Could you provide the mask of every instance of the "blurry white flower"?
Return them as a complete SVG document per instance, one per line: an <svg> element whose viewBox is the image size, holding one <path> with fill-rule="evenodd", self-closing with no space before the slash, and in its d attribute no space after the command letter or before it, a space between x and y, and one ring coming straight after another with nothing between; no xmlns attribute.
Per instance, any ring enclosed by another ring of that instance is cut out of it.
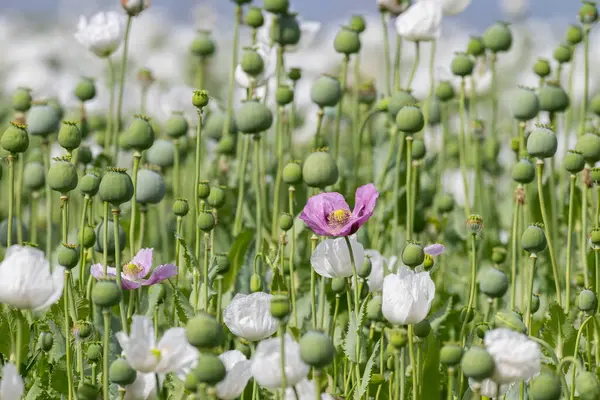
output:
<svg viewBox="0 0 600 400"><path fill-rule="evenodd" d="M129 14L133 16L137 15L145 9L149 7L150 0L121 0L121 4L124 10Z"/></svg>
<svg viewBox="0 0 600 400"><path fill-rule="evenodd" d="M444 14L449 15L455 15L460 13L464 11L471 2L471 0L432 0L439 4L442 8ZM431 1L429 0L418 0L421 1Z"/></svg>
<svg viewBox="0 0 600 400"><path fill-rule="evenodd" d="M197 119L197 111L192 102L192 98L194 90L190 87L183 85L176 86L172 86L165 92L160 95L160 107L166 118L169 117L174 113L183 113L190 123L194 124Z"/></svg>
<svg viewBox="0 0 600 400"><path fill-rule="evenodd" d="M523 16L526 12L528 8L529 4L529 0L499 0L500 4L500 9L506 14L513 17L518 17Z"/></svg>
<svg viewBox="0 0 600 400"><path fill-rule="evenodd" d="M386 276L383 283L382 306L382 312L385 318L392 323L398 325L415 324L420 322L426 318L430 310L433 299L435 295L435 286L433 281L431 280L429 272L422 272L416 273L407 267L403 266L398 269L398 274L393 274Z"/></svg>
<svg viewBox="0 0 600 400"><path fill-rule="evenodd" d="M315 249L311 257L311 264L316 273L324 277L331 278L348 277L353 275L353 272L347 244L344 238L339 238L335 239L328 239L321 242ZM355 236L351 236L349 239L353 252L356 269L359 270L364 262L364 249L361 243L356 240Z"/></svg>
<svg viewBox="0 0 600 400"><path fill-rule="evenodd" d="M275 389L280 388L282 384L281 363L281 338L271 338L260 342L252 359L251 372L257 383L269 389ZM301 360L299 344L295 342L289 334L286 334L284 347L285 363L285 374L288 386L295 386L308 375L309 367Z"/></svg>
<svg viewBox="0 0 600 400"><path fill-rule="evenodd" d="M156 398L156 379L154 373L144 373L138 372L136 376L136 380L131 384L126 387L126 391L125 395L124 400L148 400Z"/></svg>
<svg viewBox="0 0 600 400"><path fill-rule="evenodd" d="M475 384L480 384L480 395L493 399L502 396L509 390L510 386L509 384L503 385L499 385L499 394L498 391L498 384L490 379L485 379L481 382L477 382L469 377L468 381L470 388L473 390Z"/></svg>
<svg viewBox="0 0 600 400"><path fill-rule="evenodd" d="M365 250L365 256L369 258L371 263L371 272L367 278L368 287L370 292L377 292L382 290L384 275L386 268L389 272L389 263L387 258L383 256L376 250L369 249L371 250Z"/></svg>
<svg viewBox="0 0 600 400"><path fill-rule="evenodd" d="M297 17L297 21L300 28L301 34L299 42L294 46L286 46L286 53L293 52L307 49L314 41L322 26L320 22L312 21L305 21L301 18ZM257 41L262 44L271 47L272 42L271 37L271 30L276 17L274 14L269 13L265 13L265 19L264 24L257 32Z"/></svg>
<svg viewBox="0 0 600 400"><path fill-rule="evenodd" d="M101 12L94 15L89 21L83 16L81 16L78 25L78 30L75 34L75 38L83 45L99 57L107 57L116 51L122 42L124 33L122 16L115 12Z"/></svg>
<svg viewBox="0 0 600 400"><path fill-rule="evenodd" d="M140 372L165 374L173 372L179 375L184 375L196 364L198 357L198 351L187 342L185 328L180 327L168 329L163 335L160 341L156 343L154 328L150 319L144 316L134 315L132 319L131 328L129 336L123 332L117 332L116 337L131 367Z"/></svg>
<svg viewBox="0 0 600 400"><path fill-rule="evenodd" d="M276 67L276 60L277 56L275 48L270 48L262 43L257 46L257 52L263 60L264 64L263 72L257 76L253 77L244 72L240 64L236 67L235 76L236 81L241 87L246 88L254 87L255 88L263 86L267 83L268 79L272 77L275 73Z"/></svg>
<svg viewBox="0 0 600 400"><path fill-rule="evenodd" d="M238 398L242 393L252 375L251 368L252 362L248 360L239 350L232 350L224 353L219 356L227 372L224 380L217 384L215 388L219 399L228 400L232 400Z"/></svg>
<svg viewBox="0 0 600 400"><path fill-rule="evenodd" d="M486 349L493 358L495 362L495 370L491 380L500 384L507 384L531 378L540 372L541 366L541 353L538 344L530 339L525 335L509 329L503 328L500 328L486 332L484 342Z"/></svg>
<svg viewBox="0 0 600 400"><path fill-rule="evenodd" d="M3 400L20 400L24 393L24 385L23 380L17 371L16 367L13 363L8 363L3 366L2 372L2 378L0 381L0 398Z"/></svg>
<svg viewBox="0 0 600 400"><path fill-rule="evenodd" d="M484 61L479 61L475 67L473 74L469 77L465 78L465 93L468 98L471 94L474 81L474 89L475 95L479 96L483 96L489 93L491 89L492 83L492 72L491 70Z"/></svg>
<svg viewBox="0 0 600 400"><path fill-rule="evenodd" d="M57 265L50 271L50 265L43 252L33 247L14 245L7 249L5 258L0 264L0 303L5 303L20 309L42 310L49 307L60 299L64 285L64 268Z"/></svg>
<svg viewBox="0 0 600 400"><path fill-rule="evenodd" d="M432 0L422 0L408 8L408 10L397 17L395 24L397 33L405 39L412 41L429 41L437 39L441 34L442 10L441 6L436 2Z"/></svg>
<svg viewBox="0 0 600 400"><path fill-rule="evenodd" d="M294 389L290 388L286 389L285 396L285 400L314 400L316 396L315 395L315 382L306 378L295 385ZM333 400L332 396L326 393L321 393L321 400Z"/></svg>
<svg viewBox="0 0 600 400"><path fill-rule="evenodd" d="M396 0L377 0L377 4L380 8L385 10L389 12L393 15L398 15L404 11L409 3L404 1Z"/></svg>
<svg viewBox="0 0 600 400"><path fill-rule="evenodd" d="M241 294L236 294L229 305L223 310L223 321L230 331L237 336L250 341L259 341L268 338L276 332L278 327L278 321L270 315L270 309L271 295L263 292L257 292L249 295Z"/></svg>

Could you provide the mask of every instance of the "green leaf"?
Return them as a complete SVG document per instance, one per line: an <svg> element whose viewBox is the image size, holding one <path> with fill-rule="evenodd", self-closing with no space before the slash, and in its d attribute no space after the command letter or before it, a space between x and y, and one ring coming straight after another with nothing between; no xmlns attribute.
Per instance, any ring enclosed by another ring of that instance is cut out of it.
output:
<svg viewBox="0 0 600 400"><path fill-rule="evenodd" d="M363 319L366 308L366 302L364 302L359 312L358 319L358 324L357 324L355 312L350 313L350 317L348 323L348 327L346 337L344 343L344 352L350 361L356 363L357 361L356 346L358 341L359 335L362 335L362 330L357 328L362 326ZM360 340L360 362L366 361L366 351L365 340Z"/></svg>
<svg viewBox="0 0 600 400"><path fill-rule="evenodd" d="M194 270L198 270L199 267L198 262L194 254L191 249L187 244L185 240L181 235L175 234L175 238L180 244L184 250L183 254L186 268L192 274Z"/></svg>
<svg viewBox="0 0 600 400"><path fill-rule="evenodd" d="M359 387L355 390L354 395L354 400L361 400L366 392L368 388L370 382L371 376L371 372L376 360L379 347L380 340L374 345L374 350L368 360L365 367L361 381Z"/></svg>
<svg viewBox="0 0 600 400"><path fill-rule="evenodd" d="M244 262L245 255L249 248L254 236L253 230L245 230L239 234L232 245L228 255L229 260L231 264L229 271L224 275L223 288L223 292L231 290L238 272Z"/></svg>
<svg viewBox="0 0 600 400"><path fill-rule="evenodd" d="M440 384L441 377L439 367L439 355L440 351L438 339L435 335L430 334L427 339L426 345L423 351L425 358L423 366L423 373L422 380L425 384L421 385L420 399L439 399L441 395Z"/></svg>
<svg viewBox="0 0 600 400"><path fill-rule="evenodd" d="M273 278L271 286L271 291L274 292L287 292L288 290L284 277L281 274L279 269L275 267L273 274Z"/></svg>
<svg viewBox="0 0 600 400"><path fill-rule="evenodd" d="M191 306L185 297L181 293L178 289L174 288L173 294L173 300L178 319L181 324L186 324L191 316L193 315L193 310Z"/></svg>

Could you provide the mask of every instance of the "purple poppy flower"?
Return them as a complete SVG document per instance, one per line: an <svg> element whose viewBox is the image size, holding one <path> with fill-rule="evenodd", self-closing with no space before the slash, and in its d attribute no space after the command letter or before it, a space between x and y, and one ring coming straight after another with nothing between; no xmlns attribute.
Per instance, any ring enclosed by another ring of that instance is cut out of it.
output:
<svg viewBox="0 0 600 400"><path fill-rule="evenodd" d="M152 266L153 252L153 248L140 249L136 255L128 264L124 265L121 274L123 288L129 290L137 289L141 286L149 286L167 279L177 274L177 267L173 264L167 264L156 267L151 273L148 279L144 279L150 272ZM91 266L91 273L95 278L99 279L104 277L103 266L100 264L95 264ZM107 275L112 277L116 276L116 268L107 267Z"/></svg>
<svg viewBox="0 0 600 400"><path fill-rule="evenodd" d="M310 197L301 214L300 217L314 233L324 236L331 236L340 237L352 235L371 217L379 194L373 184L368 184L358 188L355 195L355 209L351 211L349 206L340 193L323 193Z"/></svg>
<svg viewBox="0 0 600 400"><path fill-rule="evenodd" d="M425 247L424 250L425 253L430 255L431 256L438 256L444 253L446 249L444 245L435 243L437 244L432 244Z"/></svg>

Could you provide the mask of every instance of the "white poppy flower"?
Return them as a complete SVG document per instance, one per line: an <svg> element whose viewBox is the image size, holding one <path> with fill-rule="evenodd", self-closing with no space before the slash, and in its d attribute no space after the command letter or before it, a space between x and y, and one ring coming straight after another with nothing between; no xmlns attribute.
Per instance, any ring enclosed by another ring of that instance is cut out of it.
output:
<svg viewBox="0 0 600 400"><path fill-rule="evenodd" d="M480 387L480 395L493 399L502 396L509 391L510 385L507 384L503 385L499 385L495 382L490 379L485 379L480 382L478 382L470 378L467 380L472 391L477 383ZM498 387L500 389L498 394Z"/></svg>
<svg viewBox="0 0 600 400"><path fill-rule="evenodd" d="M541 352L538 344L530 339L525 335L509 329L503 328L500 328L486 332L484 339L484 344L488 352L493 358L495 362L495 370L491 380L502 385L529 379L540 372L541 368Z"/></svg>
<svg viewBox="0 0 600 400"><path fill-rule="evenodd" d="M252 359L251 371L254 378L260 385L270 389L275 389L280 388L282 384L281 363L281 338L277 337L261 341L258 345L255 353ZM300 356L300 348L298 343L294 341L290 335L286 333L284 346L285 362L285 374L288 386L295 386L308 375L309 370L309 366L304 363Z"/></svg>
<svg viewBox="0 0 600 400"><path fill-rule="evenodd" d="M227 372L225 378L219 383L215 387L218 398L224 400L232 400L238 398L243 392L248 382L252 375L251 368L252 362L245 357L239 350L232 350L224 353L219 356Z"/></svg>
<svg viewBox="0 0 600 400"><path fill-rule="evenodd" d="M398 269L398 274L393 274L386 276L383 283L382 304L382 312L385 318L392 323L398 325L415 324L420 322L426 318L430 310L433 299L435 295L435 286L433 281L431 280L429 272L420 272L416 273L407 267L403 266Z"/></svg>
<svg viewBox="0 0 600 400"><path fill-rule="evenodd" d="M249 295L237 294L223 312L223 321L230 331L236 335L249 341L259 341L268 338L276 332L278 327L278 322L270 313L270 309L271 295L263 292L257 292Z"/></svg>
<svg viewBox="0 0 600 400"><path fill-rule="evenodd" d="M471 2L471 0L433 0L441 6L444 14L447 15L455 15L460 13L464 11ZM419 0L422 1L431 1L429 0Z"/></svg>
<svg viewBox="0 0 600 400"><path fill-rule="evenodd" d="M126 386L126 391L125 395L124 400L148 400L156 398L156 379L154 373L144 373L138 372L135 381L131 384Z"/></svg>
<svg viewBox="0 0 600 400"><path fill-rule="evenodd" d="M500 0L500 7L503 12L508 15L512 17L520 17L526 14L527 10L529 6L529 0Z"/></svg>
<svg viewBox="0 0 600 400"><path fill-rule="evenodd" d="M316 396L315 395L315 382L306 378L295 385L293 389L291 388L286 389L285 396L285 400L314 400ZM321 400L333 400L333 397L327 393L321 393Z"/></svg>
<svg viewBox="0 0 600 400"><path fill-rule="evenodd" d="M123 39L124 34L123 23L123 19L121 15L115 12L101 12L94 15L89 21L83 16L80 17L75 38L83 45L99 57L107 57L114 53L119 47Z"/></svg>
<svg viewBox="0 0 600 400"><path fill-rule="evenodd" d="M300 28L301 34L298 44L294 46L286 46L286 53L297 52L309 48L314 41L322 26L321 22L311 21L305 21L301 18L297 16L297 21ZM263 26L257 30L257 41L262 44L270 48L272 43L271 36L271 30L276 17L274 14L269 13L265 13L265 18Z"/></svg>
<svg viewBox="0 0 600 400"><path fill-rule="evenodd" d="M389 263L388 259L382 255L376 250L371 249L369 250L365 250L365 256L369 258L371 263L371 272L366 279L368 284L369 292L378 292L382 290L385 270L386 268L390 271Z"/></svg>
<svg viewBox="0 0 600 400"><path fill-rule="evenodd" d="M397 33L405 39L412 41L429 41L437 39L441 34L442 10L441 6L435 0L423 0L409 7L408 10L396 18L395 24Z"/></svg>
<svg viewBox="0 0 600 400"><path fill-rule="evenodd" d="M18 373L15 364L9 363L3 367L2 372L2 378L0 381L0 398L3 400L20 400L24 393L24 385L22 377Z"/></svg>
<svg viewBox="0 0 600 400"><path fill-rule="evenodd" d="M351 277L353 273L350 257L347 244L344 238L337 238L335 239L328 239L321 242L315 249L311 257L311 264L316 273L326 278ZM364 248L353 236L349 238L353 252L356 269L359 270L364 262Z"/></svg>
<svg viewBox="0 0 600 400"><path fill-rule="evenodd" d="M14 245L7 249L5 258L0 264L0 299L0 303L5 303L20 309L44 310L59 300L62 294L64 283L64 267L55 265L50 271L50 264L41 250L27 246Z"/></svg>
<svg viewBox="0 0 600 400"><path fill-rule="evenodd" d="M198 362L198 351L187 342L185 328L180 327L168 329L157 344L151 319L144 316L134 315L132 319L131 328L129 336L123 332L117 332L116 337L131 367L140 372L165 374L172 372L183 376Z"/></svg>
<svg viewBox="0 0 600 400"><path fill-rule="evenodd" d="M256 88L264 86L267 82L276 72L276 60L277 56L275 48L270 48L260 42L256 50L263 60L264 64L264 68L262 73L255 77L253 77L244 72L240 64L236 67L235 74L235 78L238 85L244 88L249 88L251 87Z"/></svg>

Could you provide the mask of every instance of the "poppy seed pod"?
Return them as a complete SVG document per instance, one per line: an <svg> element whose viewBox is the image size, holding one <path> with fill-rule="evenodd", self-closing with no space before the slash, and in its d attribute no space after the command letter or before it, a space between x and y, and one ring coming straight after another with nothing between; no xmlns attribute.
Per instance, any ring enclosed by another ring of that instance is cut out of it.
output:
<svg viewBox="0 0 600 400"><path fill-rule="evenodd" d="M497 22L485 30L482 38L484 43L485 47L494 53L502 52L506 52L511 48L512 44L512 34L510 29L507 23Z"/></svg>
<svg viewBox="0 0 600 400"><path fill-rule="evenodd" d="M190 47L190 51L194 56L201 57L209 57L214 54L216 49L216 45L211 33L208 31L198 31L196 36L191 43Z"/></svg>
<svg viewBox="0 0 600 400"><path fill-rule="evenodd" d="M199 356L198 364L192 371L199 383L210 386L214 386L223 380L227 373L226 369L222 361L217 355L210 353L204 353Z"/></svg>
<svg viewBox="0 0 600 400"><path fill-rule="evenodd" d="M426 147L425 142L421 139L415 139L413 140L412 149L412 156L413 160L420 160L424 158L426 153Z"/></svg>
<svg viewBox="0 0 600 400"><path fill-rule="evenodd" d="M501 298L506 292L508 288L509 284L508 278L504 272L498 269L494 268L489 268L484 270L479 279L480 279L479 283L480 291L490 298Z"/></svg>
<svg viewBox="0 0 600 400"><path fill-rule="evenodd" d="M302 170L302 176L306 184L310 187L324 188L334 184L337 182L339 175L339 171L336 163L332 156L328 152L319 151L309 154L304 163Z"/></svg>
<svg viewBox="0 0 600 400"><path fill-rule="evenodd" d="M173 138L178 138L186 135L189 129L189 125L187 120L182 114L176 113L170 116L165 123L164 127L165 133L169 136Z"/></svg>
<svg viewBox="0 0 600 400"><path fill-rule="evenodd" d="M190 207L189 207L187 200L181 198L177 198L173 204L172 210L175 215L179 217L183 217L186 216L189 212Z"/></svg>
<svg viewBox="0 0 600 400"><path fill-rule="evenodd" d="M535 178L535 167L528 158L521 158L518 162L514 164L512 171L512 178L515 182L523 184L527 184L532 182Z"/></svg>
<svg viewBox="0 0 600 400"><path fill-rule="evenodd" d="M217 140L221 139L226 118L226 114L222 112L219 111L215 112L211 112L204 122L202 128L202 135L205 135L212 139ZM237 126L233 115L230 120L229 129L229 134L233 135L237 134Z"/></svg>
<svg viewBox="0 0 600 400"><path fill-rule="evenodd" d="M536 117L540 108L539 100L537 94L532 90L528 88L519 88L514 91L511 100L513 117L519 121L527 121Z"/></svg>
<svg viewBox="0 0 600 400"><path fill-rule="evenodd" d="M98 192L101 201L109 203L116 207L132 199L134 189L133 188L133 184L131 178L124 169L110 168L103 176L101 180Z"/></svg>
<svg viewBox="0 0 600 400"><path fill-rule="evenodd" d="M331 281L331 286L332 292L336 294L340 294L346 291L347 287L346 279L344 278L333 278Z"/></svg>
<svg viewBox="0 0 600 400"><path fill-rule="evenodd" d="M83 102L91 100L96 96L96 89L95 84L93 79L84 77L76 84L74 91L75 96L81 101Z"/></svg>
<svg viewBox="0 0 600 400"><path fill-rule="evenodd" d="M11 122L0 139L0 144L4 149L10 153L15 154L24 152L28 149L29 145L29 138L27 130L27 126Z"/></svg>
<svg viewBox="0 0 600 400"><path fill-rule="evenodd" d="M137 187L135 196L137 201L142 204L158 204L164 197L166 193L166 186L164 178L160 173L150 169L139 169L137 176Z"/></svg>
<svg viewBox="0 0 600 400"><path fill-rule="evenodd" d="M359 34L358 32L348 27L342 27L335 36L334 41L334 48L337 53L343 54L347 56L358 53L360 51L361 45Z"/></svg>
<svg viewBox="0 0 600 400"><path fill-rule="evenodd" d="M30 89L22 88L17 88L13 93L11 97L11 102L12 106L15 111L24 113L29 110L32 104L32 98Z"/></svg>
<svg viewBox="0 0 600 400"><path fill-rule="evenodd" d="M455 204L453 196L450 194L445 193L438 196L435 202L437 211L442 214L446 214L451 212L454 208L454 204Z"/></svg>
<svg viewBox="0 0 600 400"><path fill-rule="evenodd" d="M410 268L414 268L424 263L423 262L425 257L425 253L423 247L418 244L413 242L409 242L404 248L402 252L402 262Z"/></svg>
<svg viewBox="0 0 600 400"><path fill-rule="evenodd" d="M583 24L587 25L592 24L596 22L598 18L598 11L595 3L586 1L585 0L579 10L578 15L579 21Z"/></svg>
<svg viewBox="0 0 600 400"><path fill-rule="evenodd" d="M582 26L571 24L568 28L567 30L566 37L567 42L573 46L574 46L580 43L583 39L583 31L581 27Z"/></svg>
<svg viewBox="0 0 600 400"><path fill-rule="evenodd" d="M79 184L80 189L83 194L92 197L96 195L99 189L100 184L100 180L99 176L94 173L88 173L82 177Z"/></svg>
<svg viewBox="0 0 600 400"><path fill-rule="evenodd" d="M498 264L503 264L506 259L507 254L507 250L503 247L493 247L492 252L491 259L493 263Z"/></svg>
<svg viewBox="0 0 600 400"><path fill-rule="evenodd" d="M591 169L590 173L590 177L593 183L597 185L600 184L600 168L596 167L595 167ZM599 243L597 244L600 244L600 240Z"/></svg>
<svg viewBox="0 0 600 400"><path fill-rule="evenodd" d="M226 199L226 192L224 187L219 186L215 186L210 189L210 193L206 200L208 204L212 207L216 209L222 208L225 203Z"/></svg>
<svg viewBox="0 0 600 400"><path fill-rule="evenodd" d="M289 185L296 185L302 182L302 168L299 162L289 162L284 168L282 172L282 178L285 183Z"/></svg>
<svg viewBox="0 0 600 400"><path fill-rule="evenodd" d="M539 295L538 295L534 293L532 296L531 312L532 314L536 313L539 309L540 305L540 300Z"/></svg>
<svg viewBox="0 0 600 400"><path fill-rule="evenodd" d="M583 371L578 374L576 378L575 385L576 388L581 400L595 400L600 398L600 384L594 373L587 371Z"/></svg>
<svg viewBox="0 0 600 400"><path fill-rule="evenodd" d="M435 90L435 94L437 98L441 101L446 102L453 99L455 95L454 88L450 82L448 81L440 81L437 85Z"/></svg>
<svg viewBox="0 0 600 400"><path fill-rule="evenodd" d="M522 333L527 333L527 328L523 322L522 316L514 311L509 311L507 312L498 312L494 317L494 322L497 327L503 327L515 331Z"/></svg>
<svg viewBox="0 0 600 400"><path fill-rule="evenodd" d="M547 59L539 58L534 65L533 69L534 73L540 77L540 78L544 78L551 74L551 67L550 63Z"/></svg>
<svg viewBox="0 0 600 400"><path fill-rule="evenodd" d="M467 221L467 227L471 233L471 234L475 235L480 233L483 229L483 217L479 215L475 214L473 214L468 216Z"/></svg>
<svg viewBox="0 0 600 400"><path fill-rule="evenodd" d="M96 240L94 248L96 252L102 253L104 250L104 222L103 220L95 227L95 234ZM115 250L114 227L114 222L110 219L109 219L106 226L107 230L107 250L109 254L113 254ZM118 228L119 248L124 250L126 243L126 235L125 231L120 223Z"/></svg>
<svg viewBox="0 0 600 400"><path fill-rule="evenodd" d="M394 93L389 100L388 106L387 108L389 116L393 119L396 119L398 113L403 107L416 104L417 100L410 92L401 90Z"/></svg>
<svg viewBox="0 0 600 400"><path fill-rule="evenodd" d="M280 321L284 319L290 314L291 310L291 306L287 294L273 294L271 298L270 303L269 311L272 316Z"/></svg>
<svg viewBox="0 0 600 400"><path fill-rule="evenodd" d="M360 104L371 106L377 101L377 90L374 81L370 80L366 82L359 83L358 94L359 98L358 99Z"/></svg>
<svg viewBox="0 0 600 400"><path fill-rule="evenodd" d="M264 0L263 5L264 9L269 12L276 14L284 14L288 11L289 5L289 0Z"/></svg>
<svg viewBox="0 0 600 400"><path fill-rule="evenodd" d="M350 20L350 24L349 25L350 29L351 29L359 33L365 32L366 28L366 22L365 18L361 15L353 15Z"/></svg>
<svg viewBox="0 0 600 400"><path fill-rule="evenodd" d="M47 352L51 350L53 346L54 342L53 336L52 333L48 332L42 332L39 339L40 345L43 351Z"/></svg>
<svg viewBox="0 0 600 400"><path fill-rule="evenodd" d="M282 231L288 231L293 227L294 221L294 220L291 214L287 213L282 213L279 217L279 226Z"/></svg>
<svg viewBox="0 0 600 400"><path fill-rule="evenodd" d="M83 165L87 165L91 163L93 159L93 156L90 148L89 147L84 145L85 146L80 146L77 153L76 162L79 164Z"/></svg>
<svg viewBox="0 0 600 400"><path fill-rule="evenodd" d="M250 100L242 104L236 115L236 124L240 132L247 134L258 134L267 130L270 128L273 122L273 116L271 111L264 103L254 100Z"/></svg>
<svg viewBox="0 0 600 400"><path fill-rule="evenodd" d="M600 93L598 94L597 94L590 100L590 104L589 105L591 111L597 116L599 116L600 114Z"/></svg>
<svg viewBox="0 0 600 400"><path fill-rule="evenodd" d="M543 372L535 378L534 377L530 383L529 392L532 398L536 400L560 400L562 393L562 389L560 379L553 373L547 372Z"/></svg>
<svg viewBox="0 0 600 400"><path fill-rule="evenodd" d="M582 153L575 150L569 150L566 155L563 161L563 164L566 170L572 174L576 174L580 172L584 169L585 165L585 159Z"/></svg>
<svg viewBox="0 0 600 400"><path fill-rule="evenodd" d="M147 162L153 165L155 165L161 168L169 168L174 165L175 155L175 147L172 141L161 139L157 139L149 149L147 150L146 157Z"/></svg>
<svg viewBox="0 0 600 400"><path fill-rule="evenodd" d="M240 66L244 72L252 77L256 77L264 72L265 63L261 55L253 48L249 48L244 51L241 57Z"/></svg>
<svg viewBox="0 0 600 400"><path fill-rule="evenodd" d="M86 249L91 248L95 244L96 240L96 236L93 226L85 225L82 231L78 232L78 243ZM113 235L114 237L114 232Z"/></svg>
<svg viewBox="0 0 600 400"><path fill-rule="evenodd" d="M51 165L47 175L47 181L51 189L63 194L65 194L75 189L78 183L78 177L76 168L69 160L59 159Z"/></svg>
<svg viewBox="0 0 600 400"><path fill-rule="evenodd" d="M420 322L415 324L414 325L414 335L420 338L425 338L430 334L431 330L431 325L428 319L425 319Z"/></svg>
<svg viewBox="0 0 600 400"><path fill-rule="evenodd" d="M245 24L250 27L256 29L262 27L264 24L264 17L262 11L259 7L249 7L244 17Z"/></svg>
<svg viewBox="0 0 600 400"><path fill-rule="evenodd" d="M408 341L408 333L406 329L402 328L393 329L390 334L389 339L393 349L399 350L403 348L407 345Z"/></svg>
<svg viewBox="0 0 600 400"><path fill-rule="evenodd" d="M126 141L127 144L130 148L140 152L149 149L152 145L155 137L153 128L148 117L136 115L125 133Z"/></svg>
<svg viewBox="0 0 600 400"><path fill-rule="evenodd" d="M580 310L586 312L592 312L596 309L597 303L596 296L594 292L588 289L583 289L579 294L577 298L577 305Z"/></svg>
<svg viewBox="0 0 600 400"><path fill-rule="evenodd" d="M561 86L554 82L547 82L545 86L541 87L538 94L540 105L540 110L550 112L563 112L570 106L570 101L567 94Z"/></svg>
<svg viewBox="0 0 600 400"><path fill-rule="evenodd" d="M120 386L124 386L131 385L136 379L137 374L136 370L131 367L127 361L123 358L117 358L110 366L109 371L109 375L110 381Z"/></svg>
<svg viewBox="0 0 600 400"><path fill-rule="evenodd" d="M102 347L100 344L96 343L91 343L93 344L90 344L86 352L87 360L93 363L94 363L101 360L102 354Z"/></svg>
<svg viewBox="0 0 600 400"><path fill-rule="evenodd" d="M47 104L45 105L35 105L30 108L27 115L27 126L29 134L36 136L47 137L48 135L57 131L59 127L61 116L54 108Z"/></svg>
<svg viewBox="0 0 600 400"><path fill-rule="evenodd" d="M78 127L76 122L72 121L63 121L62 125L58 133L58 141L61 147L62 147L68 151L72 151L78 148L81 143L82 135Z"/></svg>
<svg viewBox="0 0 600 400"><path fill-rule="evenodd" d="M572 59L573 54L573 50L570 45L566 44L559 44L555 49L553 53L553 56L556 61L561 64L565 63L569 63Z"/></svg>
<svg viewBox="0 0 600 400"><path fill-rule="evenodd" d="M463 348L457 344L446 344L441 348L440 353L440 362L444 365L448 367L453 367L458 365L461 361L463 354Z"/></svg>
<svg viewBox="0 0 600 400"><path fill-rule="evenodd" d="M32 191L36 191L42 189L45 184L45 170L43 165L39 162L31 162L26 164L24 168L23 179L23 183L24 187Z"/></svg>
<svg viewBox="0 0 600 400"><path fill-rule="evenodd" d="M220 275L222 275L226 274L229 270L231 265L228 257L227 253L217 253L215 256L215 261L217 266L217 270Z"/></svg>
<svg viewBox="0 0 600 400"><path fill-rule="evenodd" d="M463 77L471 75L473 71L475 64L472 58L467 53L456 53L452 60L451 65L451 71L455 76Z"/></svg>
<svg viewBox="0 0 600 400"><path fill-rule="evenodd" d="M526 228L521 237L521 242L522 248L526 251L530 253L538 253L546 249L547 243L545 234L543 228L537 225L531 225Z"/></svg>
<svg viewBox="0 0 600 400"><path fill-rule="evenodd" d="M197 191L198 198L206 200L210 194L211 189L210 185L208 181L200 181L198 184L198 193Z"/></svg>
<svg viewBox="0 0 600 400"><path fill-rule="evenodd" d="M230 135L227 135L222 137L219 141L217 145L216 150L218 154L227 155L231 156L235 155L236 149L236 141L234 136Z"/></svg>
<svg viewBox="0 0 600 400"><path fill-rule="evenodd" d="M311 89L311 100L322 109L326 107L333 107L339 102L342 96L342 88L338 79L327 75L323 75L314 82Z"/></svg>
<svg viewBox="0 0 600 400"><path fill-rule="evenodd" d="M491 377L495 368L495 363L491 355L484 349L480 347L472 347L465 352L461 360L461 367L464 375L477 381L481 381Z"/></svg>
<svg viewBox="0 0 600 400"><path fill-rule="evenodd" d="M467 44L467 48L466 53L471 56L476 57L482 56L485 52L486 49L482 37L475 36L471 36Z"/></svg>
<svg viewBox="0 0 600 400"><path fill-rule="evenodd" d="M364 279L368 278L372 271L372 263L370 257L365 257L364 261L357 271L358 278L359 277Z"/></svg>
<svg viewBox="0 0 600 400"><path fill-rule="evenodd" d="M600 137L594 133L586 133L579 137L575 146L575 150L581 153L588 164L592 165L599 161L600 161Z"/></svg>
<svg viewBox="0 0 600 400"><path fill-rule="evenodd" d="M193 92L192 97L192 102L193 106L199 109L201 109L208 105L210 99L209 98L208 92L205 90L197 90Z"/></svg>
<svg viewBox="0 0 600 400"><path fill-rule="evenodd" d="M288 73L288 77L291 81L296 82L301 79L302 75L302 71L300 68L294 67L292 69L291 67Z"/></svg>
<svg viewBox="0 0 600 400"><path fill-rule="evenodd" d="M425 122L423 114L420 108L416 106L403 106L398 112L396 116L396 123L399 131L403 132L407 134L413 134L418 132L422 130Z"/></svg>
<svg viewBox="0 0 600 400"><path fill-rule="evenodd" d="M79 259L79 252L76 246L72 245L63 244L58 251L58 261L59 265L63 266L65 269L70 270L78 265Z"/></svg>
<svg viewBox="0 0 600 400"><path fill-rule="evenodd" d="M121 289L117 285L115 281L111 280L100 280L96 282L92 290L92 300L95 305L102 308L109 308L119 303L121 296Z"/></svg>
<svg viewBox="0 0 600 400"><path fill-rule="evenodd" d="M553 157L556 152L558 144L556 134L549 128L544 126L538 125L533 130L528 137L526 147L529 155L540 159Z"/></svg>
<svg viewBox="0 0 600 400"><path fill-rule="evenodd" d="M197 227L204 232L209 232L214 228L215 224L215 222L213 214L209 212L203 211L205 212L200 212L197 219Z"/></svg>
<svg viewBox="0 0 600 400"><path fill-rule="evenodd" d="M278 15L271 30L271 39L276 43L282 46L294 46L299 43L301 35L301 30L299 24L295 15L289 14Z"/></svg>
<svg viewBox="0 0 600 400"><path fill-rule="evenodd" d="M282 85L277 88L275 95L276 101L279 106L285 106L291 103L294 99L294 93L293 89L289 86L285 85Z"/></svg>
<svg viewBox="0 0 600 400"><path fill-rule="evenodd" d="M203 312L201 312L189 320L186 326L186 338L191 345L199 349L209 349L217 347L221 345L224 337L222 325L211 315Z"/></svg>
<svg viewBox="0 0 600 400"><path fill-rule="evenodd" d="M301 359L305 363L314 368L319 369L326 367L333 361L335 354L335 348L329 335L316 331L310 331L303 335L299 342Z"/></svg>

